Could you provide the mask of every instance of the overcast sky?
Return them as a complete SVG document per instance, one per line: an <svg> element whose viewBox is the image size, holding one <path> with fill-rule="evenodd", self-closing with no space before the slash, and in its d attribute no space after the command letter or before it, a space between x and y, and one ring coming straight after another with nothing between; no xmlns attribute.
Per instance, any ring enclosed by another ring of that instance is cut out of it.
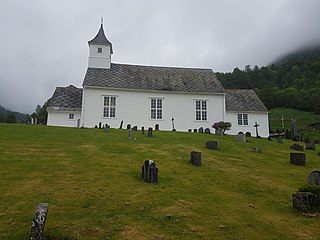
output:
<svg viewBox="0 0 320 240"><path fill-rule="evenodd" d="M90 0L30 0L26 1L16 0L1 0L0 11L0 105L15 111L32 113L37 104L41 105L53 94L55 87L73 85L81 87L87 66L88 56L88 43L97 33L100 26L100 18L104 17L104 27L107 38L112 42L114 52L112 62L149 65L209 68L216 72L231 72L236 67L243 69L246 64L264 66L280 56L301 47L320 42L320 0Z"/></svg>

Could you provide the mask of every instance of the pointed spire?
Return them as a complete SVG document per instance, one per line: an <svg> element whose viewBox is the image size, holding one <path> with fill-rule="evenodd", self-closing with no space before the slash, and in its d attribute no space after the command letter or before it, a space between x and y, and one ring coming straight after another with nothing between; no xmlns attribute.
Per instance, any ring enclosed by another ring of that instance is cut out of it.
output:
<svg viewBox="0 0 320 240"><path fill-rule="evenodd" d="M111 50L111 54L113 53L112 44L106 37L104 32L103 25L103 18L101 18L101 25L99 30L97 34L92 40L88 41L89 47L92 44L101 45L105 45L110 46Z"/></svg>

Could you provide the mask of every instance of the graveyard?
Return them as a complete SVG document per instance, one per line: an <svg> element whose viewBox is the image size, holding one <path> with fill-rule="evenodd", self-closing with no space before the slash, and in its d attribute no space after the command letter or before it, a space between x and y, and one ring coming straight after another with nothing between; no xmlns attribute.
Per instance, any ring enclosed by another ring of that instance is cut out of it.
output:
<svg viewBox="0 0 320 240"><path fill-rule="evenodd" d="M302 213L293 208L292 194L308 182L309 173L320 170L320 144L315 144L315 150L308 150L305 143L283 139L281 143L274 139L247 137L245 142L234 136L187 132L177 132L154 130L150 136L147 126L143 133L139 127L129 133L127 129L81 129L44 126L40 125L0 124L0 239L28 239L35 209L39 203L49 203L42 239L221 239L320 239L320 213ZM290 153L303 153L303 164L299 165L290 164ZM151 179L141 177L150 165L154 174ZM190 159L192 155L196 155L194 165Z"/></svg>

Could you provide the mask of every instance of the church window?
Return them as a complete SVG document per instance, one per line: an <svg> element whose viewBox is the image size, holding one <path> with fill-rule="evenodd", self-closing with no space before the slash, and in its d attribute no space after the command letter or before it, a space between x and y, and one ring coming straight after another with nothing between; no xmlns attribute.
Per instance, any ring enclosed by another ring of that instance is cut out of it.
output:
<svg viewBox="0 0 320 240"><path fill-rule="evenodd" d="M114 96L104 96L103 99L103 117L110 118L115 118L116 108L116 97Z"/></svg>
<svg viewBox="0 0 320 240"><path fill-rule="evenodd" d="M195 103L195 117L196 121L207 121L207 102L209 101L205 100L196 100Z"/></svg>
<svg viewBox="0 0 320 240"><path fill-rule="evenodd" d="M248 114L238 114L238 125L243 125L247 126L248 124Z"/></svg>
<svg viewBox="0 0 320 240"><path fill-rule="evenodd" d="M162 119L162 99L160 98L151 98L151 119Z"/></svg>
<svg viewBox="0 0 320 240"><path fill-rule="evenodd" d="M69 117L70 120L74 119L74 115L75 114L71 113L70 112Z"/></svg>
<svg viewBox="0 0 320 240"><path fill-rule="evenodd" d="M98 49L98 53L102 53L102 48L99 47Z"/></svg>

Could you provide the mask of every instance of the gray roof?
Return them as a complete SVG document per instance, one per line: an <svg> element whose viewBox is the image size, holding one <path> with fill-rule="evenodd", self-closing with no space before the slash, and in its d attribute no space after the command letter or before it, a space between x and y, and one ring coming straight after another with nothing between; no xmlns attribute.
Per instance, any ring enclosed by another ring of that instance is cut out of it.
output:
<svg viewBox="0 0 320 240"><path fill-rule="evenodd" d="M226 110L229 111L249 111L266 112L268 111L266 107L253 90L237 89L225 89L226 95Z"/></svg>
<svg viewBox="0 0 320 240"><path fill-rule="evenodd" d="M116 64L111 64L110 69L92 68L88 68L83 83L84 87L89 86L96 87L115 88L124 89L147 90L181 92L210 93L223 93L224 91L222 86L211 69L182 68L147 66L136 65Z"/></svg>
<svg viewBox="0 0 320 240"><path fill-rule="evenodd" d="M57 87L54 92L52 97L49 101L48 105L47 110L52 110L73 111L81 111L82 99L82 89L76 87L72 85L71 85L67 87Z"/></svg>
<svg viewBox="0 0 320 240"><path fill-rule="evenodd" d="M112 44L106 37L103 29L103 25L101 23L101 26L97 34L92 40L88 41L89 46L90 45L92 44L101 45L105 45L110 46L111 50L111 54L113 54L113 51Z"/></svg>

